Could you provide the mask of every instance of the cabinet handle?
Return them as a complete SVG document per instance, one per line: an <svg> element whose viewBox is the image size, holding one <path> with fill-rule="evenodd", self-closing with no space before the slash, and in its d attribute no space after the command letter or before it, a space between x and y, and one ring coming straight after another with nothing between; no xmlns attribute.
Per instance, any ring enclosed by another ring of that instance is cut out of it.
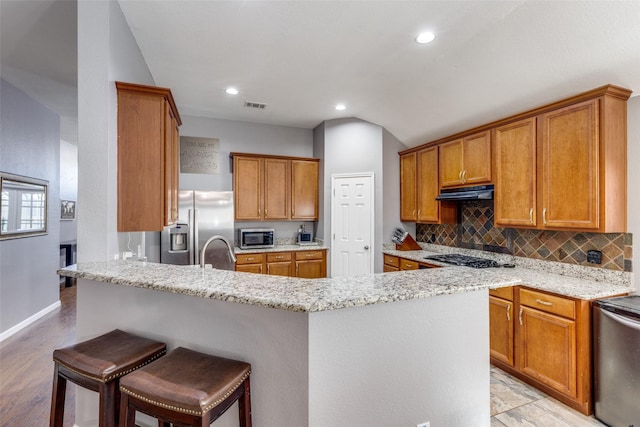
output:
<svg viewBox="0 0 640 427"><path fill-rule="evenodd" d="M466 170L463 170L462 173L462 177L463 183L466 183L467 180L466 175Z"/></svg>
<svg viewBox="0 0 640 427"><path fill-rule="evenodd" d="M543 305L548 306L552 306L553 304L553 303L545 301L538 299L536 299L536 302Z"/></svg>
<svg viewBox="0 0 640 427"><path fill-rule="evenodd" d="M294 208L292 208L291 213L292 217L295 216L295 212Z"/></svg>
<svg viewBox="0 0 640 427"><path fill-rule="evenodd" d="M267 218L268 217L268 213L266 212L268 212L266 208L264 212L264 217Z"/></svg>
<svg viewBox="0 0 640 427"><path fill-rule="evenodd" d="M530 208L529 216L530 220L530 224L531 224L535 223L533 221L533 210L534 212L533 208Z"/></svg>
<svg viewBox="0 0 640 427"><path fill-rule="evenodd" d="M511 304L508 304L507 307L507 320L509 321L511 320L510 316Z"/></svg>
<svg viewBox="0 0 640 427"><path fill-rule="evenodd" d="M544 208L542 213L543 219L543 224L545 225L547 224L546 215L546 210L548 209Z"/></svg>
<svg viewBox="0 0 640 427"><path fill-rule="evenodd" d="M261 216L261 209L258 209L258 217Z"/></svg>
<svg viewBox="0 0 640 427"><path fill-rule="evenodd" d="M418 211L417 217L419 220L421 212L421 211L419 208Z"/></svg>
<svg viewBox="0 0 640 427"><path fill-rule="evenodd" d="M263 273L263 269L261 264L259 267L259 273L262 274Z"/></svg>
<svg viewBox="0 0 640 427"><path fill-rule="evenodd" d="M523 325L522 317L523 311L523 307L520 307L519 314L519 324L522 325Z"/></svg>
<svg viewBox="0 0 640 427"><path fill-rule="evenodd" d="M459 181L462 182L462 170L460 170L459 173Z"/></svg>
<svg viewBox="0 0 640 427"><path fill-rule="evenodd" d="M267 264L267 274L270 274L270 266L271 265Z"/></svg>
<svg viewBox="0 0 640 427"><path fill-rule="evenodd" d="M296 264L296 276L298 276L299 266L300 265Z"/></svg>
<svg viewBox="0 0 640 427"><path fill-rule="evenodd" d="M253 261L255 259L253 258L245 258L249 261Z"/></svg>

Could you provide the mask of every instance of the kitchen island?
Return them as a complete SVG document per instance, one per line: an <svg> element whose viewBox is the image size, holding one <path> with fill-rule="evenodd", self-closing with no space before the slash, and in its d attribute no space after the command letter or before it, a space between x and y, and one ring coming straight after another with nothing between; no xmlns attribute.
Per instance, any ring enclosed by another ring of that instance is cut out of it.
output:
<svg viewBox="0 0 640 427"><path fill-rule="evenodd" d="M270 427L411 426L428 421L433 425L489 426L489 343L488 288L519 284L519 279L501 273L453 267L344 278L310 280L207 269L130 261L81 263L61 270L60 274L78 278L77 315L77 337L81 341L117 328L167 342L169 349L181 346L204 352L246 361L252 364L252 401L254 425ZM97 425L97 394L77 389L76 425L80 427ZM236 408L232 408L214 424L218 427L237 426ZM139 417L138 425L155 425L150 418Z"/></svg>

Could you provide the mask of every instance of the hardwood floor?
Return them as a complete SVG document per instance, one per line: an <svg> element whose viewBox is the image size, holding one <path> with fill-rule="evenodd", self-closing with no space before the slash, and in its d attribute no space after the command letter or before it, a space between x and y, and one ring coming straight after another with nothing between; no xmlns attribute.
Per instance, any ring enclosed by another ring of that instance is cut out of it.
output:
<svg viewBox="0 0 640 427"><path fill-rule="evenodd" d="M76 285L68 288L60 287L61 307L47 315L0 343L0 426L13 427L34 427L47 426L49 422L50 405L54 364L52 359L53 349L73 344L76 338ZM68 382L64 427L73 426L75 413L75 385Z"/></svg>
<svg viewBox="0 0 640 427"><path fill-rule="evenodd" d="M76 334L76 286L68 288L61 287L61 308L53 312L11 337L0 343L0 427L38 427L48 425L53 373L52 353L55 348L63 347L74 343ZM605 426L592 417L586 417L500 370L492 366L491 371L491 427L519 426L536 427L562 427ZM68 382L64 427L72 427L74 423L74 397L75 385Z"/></svg>

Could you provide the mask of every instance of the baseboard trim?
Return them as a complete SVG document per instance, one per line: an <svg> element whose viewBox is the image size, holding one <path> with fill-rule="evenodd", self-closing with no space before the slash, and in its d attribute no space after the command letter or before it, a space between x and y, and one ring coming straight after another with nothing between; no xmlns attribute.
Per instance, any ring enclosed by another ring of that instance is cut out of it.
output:
<svg viewBox="0 0 640 427"><path fill-rule="evenodd" d="M0 342L1 342L23 329L36 321L47 314L53 311L61 306L60 300L59 300L35 314L17 324L4 332L0 334Z"/></svg>

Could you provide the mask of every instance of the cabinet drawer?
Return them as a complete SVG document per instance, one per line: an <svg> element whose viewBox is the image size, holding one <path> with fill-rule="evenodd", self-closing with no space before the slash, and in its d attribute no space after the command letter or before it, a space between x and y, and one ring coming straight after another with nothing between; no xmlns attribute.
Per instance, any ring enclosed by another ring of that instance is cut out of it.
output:
<svg viewBox="0 0 640 427"><path fill-rule="evenodd" d="M573 300L567 299L561 297L527 289L520 289L520 304L543 311L559 315L571 319L575 319L576 315L575 303Z"/></svg>
<svg viewBox="0 0 640 427"><path fill-rule="evenodd" d="M418 262L402 258L401 260L400 258L400 269L403 270L415 270L419 268L419 264Z"/></svg>
<svg viewBox="0 0 640 427"><path fill-rule="evenodd" d="M281 252L279 253L268 253L267 256L267 262L276 262L291 261L292 257L292 256L291 252Z"/></svg>
<svg viewBox="0 0 640 427"><path fill-rule="evenodd" d="M513 287L509 286L511 287L506 287L495 289L491 289L489 290L489 294L496 297L511 301L513 301Z"/></svg>
<svg viewBox="0 0 640 427"><path fill-rule="evenodd" d="M398 257L385 254L384 257L384 264L387 265L395 267L399 267L400 263L399 264L399 259Z"/></svg>
<svg viewBox="0 0 640 427"><path fill-rule="evenodd" d="M263 254L259 253L255 254L237 254L236 257L236 264L251 264L262 263L263 261Z"/></svg>
<svg viewBox="0 0 640 427"><path fill-rule="evenodd" d="M297 252L296 253L296 260L321 259L323 258L323 251L299 251Z"/></svg>

